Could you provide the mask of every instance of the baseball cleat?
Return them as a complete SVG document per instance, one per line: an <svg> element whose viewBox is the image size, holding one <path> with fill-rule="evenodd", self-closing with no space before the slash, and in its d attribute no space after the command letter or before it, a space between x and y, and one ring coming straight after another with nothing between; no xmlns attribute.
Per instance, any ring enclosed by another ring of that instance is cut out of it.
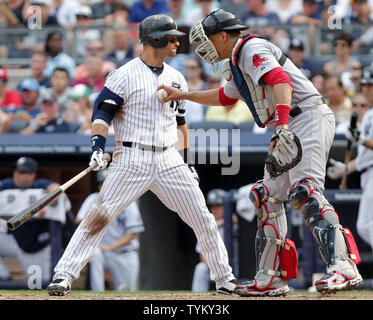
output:
<svg viewBox="0 0 373 320"><path fill-rule="evenodd" d="M271 286L264 288L258 288L257 285L255 278L254 280L249 281L241 283L236 285L235 293L242 297L259 296L269 296L273 297L278 296L286 296L289 291L289 288L287 284L283 281L275 285L272 281L272 286Z"/></svg>
<svg viewBox="0 0 373 320"><path fill-rule="evenodd" d="M48 286L47 288L49 296L63 296L69 293L70 291L70 286L68 282L66 280L62 279L55 279L57 280L53 280Z"/></svg>
<svg viewBox="0 0 373 320"><path fill-rule="evenodd" d="M350 278L338 272L334 271L325 275L319 280L315 282L316 290L322 294L330 294L335 293L342 290L349 290L354 288L358 286L362 283L362 277L358 272L354 278Z"/></svg>
<svg viewBox="0 0 373 320"><path fill-rule="evenodd" d="M232 279L223 286L217 289L217 293L221 294L230 295L234 293L236 286L237 281L236 279Z"/></svg>

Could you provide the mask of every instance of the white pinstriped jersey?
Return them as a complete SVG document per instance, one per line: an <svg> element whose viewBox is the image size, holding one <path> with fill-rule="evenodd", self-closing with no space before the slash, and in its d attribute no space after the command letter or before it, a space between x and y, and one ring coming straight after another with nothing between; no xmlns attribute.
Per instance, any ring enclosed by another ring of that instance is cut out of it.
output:
<svg viewBox="0 0 373 320"><path fill-rule="evenodd" d="M124 100L123 107L116 113L112 123L114 128L116 140L139 143L161 147L168 147L174 144L177 140L177 133L176 116L184 116L185 110L185 101L161 103L158 99L156 93L158 86L162 84L177 87L183 91L187 91L187 83L183 75L178 71L167 64L163 62L164 68L162 73L158 76L138 57L110 73L106 79L105 87L119 96Z"/></svg>
<svg viewBox="0 0 373 320"><path fill-rule="evenodd" d="M373 164L373 150L369 149L362 145L358 145L358 151L356 161L356 166L357 170L362 171L360 170L366 169L372 166ZM362 134L368 139L373 139L373 108L371 108L363 115L362 122L360 128Z"/></svg>

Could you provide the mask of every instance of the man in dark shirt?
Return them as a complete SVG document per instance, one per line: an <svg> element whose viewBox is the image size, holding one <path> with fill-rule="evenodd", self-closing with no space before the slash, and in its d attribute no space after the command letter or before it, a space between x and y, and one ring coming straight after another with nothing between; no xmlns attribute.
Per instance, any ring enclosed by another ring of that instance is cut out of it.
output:
<svg viewBox="0 0 373 320"><path fill-rule="evenodd" d="M69 123L64 121L60 116L59 118L60 110L60 106L57 102L53 94L49 93L50 94L46 94L43 98L42 103L40 109L41 113L36 116L25 129L21 130L20 133L25 135L29 134L40 133L53 133L72 132L73 129Z"/></svg>
<svg viewBox="0 0 373 320"><path fill-rule="evenodd" d="M2 262L1 257L8 256L15 256L21 263L26 274L36 271L35 266L39 267L41 280L46 281L50 279L52 263L51 256L51 232L58 230L55 220L52 222L45 216L47 211L44 207L37 215L38 218L30 220L9 234L0 233L0 280L6 280L10 278L10 273L6 266ZM0 215L7 219L11 215L15 215L24 209L37 199L41 197L46 191L50 192L59 187L59 184L46 179L37 178L38 163L33 159L29 157L21 157L16 162L12 178L6 178L0 181Z"/></svg>

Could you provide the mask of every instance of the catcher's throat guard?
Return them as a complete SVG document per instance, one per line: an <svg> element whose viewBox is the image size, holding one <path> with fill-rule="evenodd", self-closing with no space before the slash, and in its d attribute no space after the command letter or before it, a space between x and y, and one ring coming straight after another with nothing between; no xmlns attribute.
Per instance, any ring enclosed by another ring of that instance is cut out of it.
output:
<svg viewBox="0 0 373 320"><path fill-rule="evenodd" d="M277 140L275 144L272 151L268 154L265 160L265 167L271 178L275 178L288 171L297 165L301 161L303 153L301 143L298 137L292 132L288 130L284 129L279 129L272 135L271 141Z"/></svg>

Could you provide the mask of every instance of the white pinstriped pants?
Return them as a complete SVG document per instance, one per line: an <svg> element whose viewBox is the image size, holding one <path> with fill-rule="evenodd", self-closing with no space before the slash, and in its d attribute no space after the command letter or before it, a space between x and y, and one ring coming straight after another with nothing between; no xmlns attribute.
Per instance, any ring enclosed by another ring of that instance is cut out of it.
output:
<svg viewBox="0 0 373 320"><path fill-rule="evenodd" d="M118 144L114 150L113 159L106 179L98 197L96 205L92 208L76 230L55 270L54 279L63 278L70 282L78 278L81 270L90 259L95 249L98 245L109 223L130 204L150 189L169 209L178 213L181 219L193 229L201 248L202 253L208 264L218 288L234 278L228 262L228 255L223 241L221 237L213 215L208 211L203 194L197 182L193 177L189 169L176 149L172 147L163 152L154 152L124 147Z"/></svg>

